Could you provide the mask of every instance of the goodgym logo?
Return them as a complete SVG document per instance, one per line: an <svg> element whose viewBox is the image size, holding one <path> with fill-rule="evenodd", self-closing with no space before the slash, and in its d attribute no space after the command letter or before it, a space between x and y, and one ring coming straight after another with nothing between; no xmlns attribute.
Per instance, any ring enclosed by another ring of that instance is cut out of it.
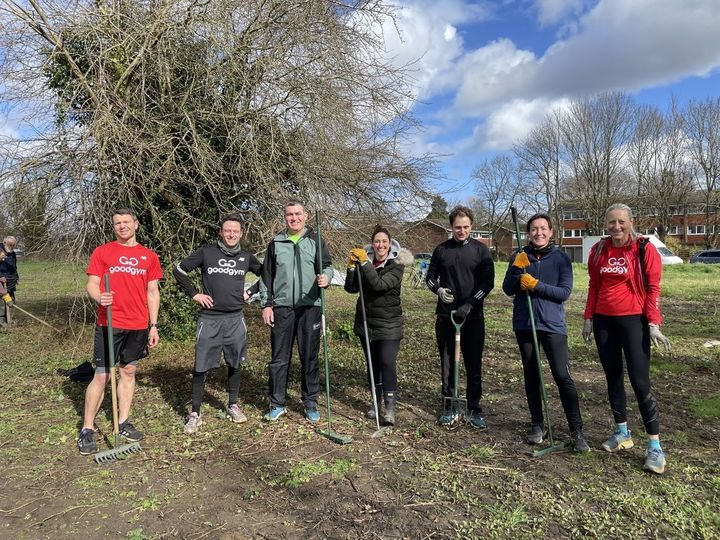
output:
<svg viewBox="0 0 720 540"><path fill-rule="evenodd" d="M628 272L627 261L625 257L610 257L607 262L607 266L601 267L600 272L601 274L606 273L625 274Z"/></svg>
<svg viewBox="0 0 720 540"><path fill-rule="evenodd" d="M207 267L207 274L227 274L230 276L240 276L244 275L245 271L243 269L237 268L237 261L232 259L218 259L217 266L215 267Z"/></svg>
<svg viewBox="0 0 720 540"><path fill-rule="evenodd" d="M139 262L137 258L133 257L120 256L118 259L118 265L113 266L108 269L108 272L112 274L117 273L127 273L134 276L141 275L145 275L147 271L143 268L138 268Z"/></svg>

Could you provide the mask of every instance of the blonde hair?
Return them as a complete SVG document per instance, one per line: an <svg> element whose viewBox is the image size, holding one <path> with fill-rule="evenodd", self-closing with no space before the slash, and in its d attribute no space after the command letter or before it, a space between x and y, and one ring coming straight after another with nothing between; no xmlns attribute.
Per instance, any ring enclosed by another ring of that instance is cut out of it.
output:
<svg viewBox="0 0 720 540"><path fill-rule="evenodd" d="M604 217L604 221L607 225L607 220L609 213L613 211L618 210L626 212L630 221L630 237L634 239L637 235L634 229L634 217L632 209L628 205L621 203L615 203L608 207L606 211Z"/></svg>

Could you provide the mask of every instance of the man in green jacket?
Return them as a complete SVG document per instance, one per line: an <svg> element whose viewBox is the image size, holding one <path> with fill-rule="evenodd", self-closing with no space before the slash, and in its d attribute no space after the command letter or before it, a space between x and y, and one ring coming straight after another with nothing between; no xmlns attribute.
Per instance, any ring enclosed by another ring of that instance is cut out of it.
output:
<svg viewBox="0 0 720 540"><path fill-rule="evenodd" d="M303 203L293 199L285 205L285 218L287 229L276 236L268 245L261 273L262 279L260 290L263 322L271 327L271 360L269 366L269 387L270 411L263 416L266 421L273 422L286 413L287 383L293 344L297 338L301 369L301 393L307 419L314 424L321 418L317 406L317 398L320 393L320 373L318 359L321 331L320 287L327 288L333 275L330 255L324 240L321 247L322 269L317 266L317 240L315 232L306 226L308 215Z"/></svg>

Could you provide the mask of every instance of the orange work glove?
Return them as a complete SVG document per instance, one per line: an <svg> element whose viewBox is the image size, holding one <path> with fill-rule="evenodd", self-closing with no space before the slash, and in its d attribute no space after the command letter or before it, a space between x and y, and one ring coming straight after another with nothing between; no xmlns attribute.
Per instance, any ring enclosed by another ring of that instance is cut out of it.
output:
<svg viewBox="0 0 720 540"><path fill-rule="evenodd" d="M530 262L527 255L524 251L520 251L517 255L514 260L512 265L522 270L530 265Z"/></svg>
<svg viewBox="0 0 720 540"><path fill-rule="evenodd" d="M525 291L529 291L534 292L535 288L540 281L529 274L525 273L520 275L520 283L521 289Z"/></svg>
<svg viewBox="0 0 720 540"><path fill-rule="evenodd" d="M365 263L365 262L369 261L366 251L362 248L353 248L350 253L350 261L355 262Z"/></svg>

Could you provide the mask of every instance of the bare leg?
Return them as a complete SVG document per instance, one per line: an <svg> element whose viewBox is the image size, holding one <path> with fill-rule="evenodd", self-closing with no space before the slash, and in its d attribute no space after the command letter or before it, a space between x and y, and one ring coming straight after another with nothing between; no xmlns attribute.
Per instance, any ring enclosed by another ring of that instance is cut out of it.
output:
<svg viewBox="0 0 720 540"><path fill-rule="evenodd" d="M94 377L87 387L85 397L83 428L94 429L94 424L95 418L102 403L104 396L104 391L110 376L109 373L95 373Z"/></svg>
<svg viewBox="0 0 720 540"><path fill-rule="evenodd" d="M129 416L132 400L134 395L136 366L130 365L123 365L119 366L120 378L118 385L119 415L119 423L121 424L127 420Z"/></svg>

